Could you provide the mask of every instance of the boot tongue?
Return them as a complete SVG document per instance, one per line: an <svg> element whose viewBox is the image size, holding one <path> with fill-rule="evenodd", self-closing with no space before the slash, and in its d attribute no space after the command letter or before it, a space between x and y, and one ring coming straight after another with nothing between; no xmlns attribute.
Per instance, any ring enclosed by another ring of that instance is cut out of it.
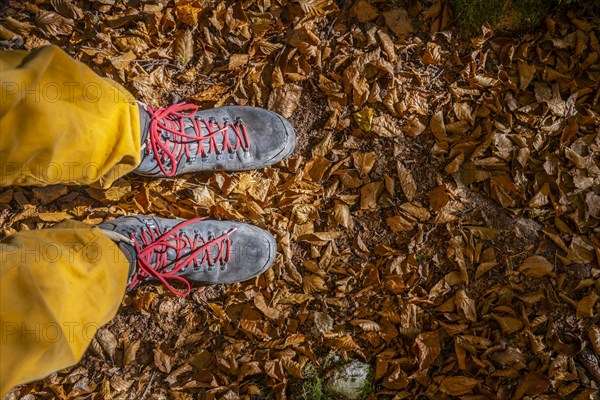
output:
<svg viewBox="0 0 600 400"><path fill-rule="evenodd" d="M116 243L121 251L125 256L129 262L129 270L128 279L132 277L136 270L137 258L135 250L130 239L123 235L117 232L111 230L100 228L100 230L114 242Z"/></svg>
<svg viewBox="0 0 600 400"><path fill-rule="evenodd" d="M144 105L143 104L138 102L139 111L140 117L141 141L142 147L146 142L148 137L151 118L149 114L146 110Z"/></svg>
<svg viewBox="0 0 600 400"><path fill-rule="evenodd" d="M119 248L124 254L130 263L128 277L128 281L133 275L136 271L137 259L135 250L133 246L124 242L119 242L118 244Z"/></svg>

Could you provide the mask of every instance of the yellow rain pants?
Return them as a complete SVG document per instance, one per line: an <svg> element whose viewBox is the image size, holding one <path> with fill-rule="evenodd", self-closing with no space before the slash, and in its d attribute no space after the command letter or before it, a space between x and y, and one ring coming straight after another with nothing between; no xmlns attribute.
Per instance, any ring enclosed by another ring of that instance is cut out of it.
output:
<svg viewBox="0 0 600 400"><path fill-rule="evenodd" d="M0 242L0 395L4 397L13 386L31 381L41 379L54 372L78 363L98 329L115 315L125 292L129 267L129 263L117 246L97 228L77 221L65 221L50 229L20 232L7 237Z"/></svg>
<svg viewBox="0 0 600 400"><path fill-rule="evenodd" d="M119 177L131 171L139 165L141 141L138 105L132 95L116 83L99 77L88 67L72 58L55 46L46 46L33 51L0 51L0 186L17 185L77 184L84 185L92 184L107 188Z"/></svg>
<svg viewBox="0 0 600 400"><path fill-rule="evenodd" d="M0 187L13 185L86 184L108 187L119 177L135 168L140 162L139 110L133 98L125 89L98 76L90 69L53 45L32 51L0 51ZM43 378L51 373L75 364L80 360L99 327L106 323L115 315L125 291L129 264L117 246L97 228L78 222L62 222L52 229L19 232L0 241L0 396L4 396L16 385Z"/></svg>

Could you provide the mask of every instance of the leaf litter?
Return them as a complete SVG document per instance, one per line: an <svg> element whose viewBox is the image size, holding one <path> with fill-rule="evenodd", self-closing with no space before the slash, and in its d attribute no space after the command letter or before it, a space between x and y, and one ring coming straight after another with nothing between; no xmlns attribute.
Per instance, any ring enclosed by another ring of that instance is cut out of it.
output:
<svg viewBox="0 0 600 400"><path fill-rule="evenodd" d="M94 223L135 212L188 219L199 215L250 222L272 231L281 247L274 268L249 283L210 287L195 286L187 299L173 298L166 289L151 283L125 296L119 315L99 331L82 361L77 365L16 389L7 398L180 399L226 399L295 398L288 388L292 379L302 379L307 365L322 369L327 353L370 361L375 367L374 398L422 398L515 399L527 397L591 399L598 395L600 372L599 284L600 270L600 99L599 28L591 4L558 8L537 31L510 38L495 33L485 24L480 36L466 40L457 33L448 1L424 0L403 2L308 0L288 1L81 1L55 0L23 3L10 0L0 14L0 43L4 48L27 49L54 43L155 107L187 98L205 107L235 104L268 107L290 118L299 135L295 155L276 167L237 174L217 173L151 181L127 175L107 191L76 187L8 188L0 192L2 235L47 227L68 218Z"/></svg>

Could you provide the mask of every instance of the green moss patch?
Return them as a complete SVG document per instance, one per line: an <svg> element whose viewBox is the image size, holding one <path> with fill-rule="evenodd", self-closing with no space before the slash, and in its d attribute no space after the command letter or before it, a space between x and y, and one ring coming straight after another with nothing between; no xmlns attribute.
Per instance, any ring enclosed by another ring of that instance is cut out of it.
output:
<svg viewBox="0 0 600 400"><path fill-rule="evenodd" d="M496 30L502 32L514 32L532 29L538 26L553 7L559 4L559 0L452 0L452 5L455 16L459 24L466 34L475 35L481 32L481 26L487 21Z"/></svg>

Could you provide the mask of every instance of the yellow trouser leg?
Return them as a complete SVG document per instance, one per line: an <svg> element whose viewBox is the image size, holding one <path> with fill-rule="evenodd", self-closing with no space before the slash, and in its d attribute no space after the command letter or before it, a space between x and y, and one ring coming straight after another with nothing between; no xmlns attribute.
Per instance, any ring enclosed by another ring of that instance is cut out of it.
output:
<svg viewBox="0 0 600 400"><path fill-rule="evenodd" d="M78 363L99 327L106 323L115 315L126 289L129 263L116 245L95 227L74 221L66 221L50 229L20 232L5 238L0 243L0 398L16 385L43 378L53 372Z"/></svg>
<svg viewBox="0 0 600 400"><path fill-rule="evenodd" d="M17 185L78 184L94 184L107 188L114 180L136 168L140 162L140 133L139 110L134 98L123 88L114 82L101 78L85 65L73 59L57 47L49 46L31 51L0 51L0 186Z"/></svg>

